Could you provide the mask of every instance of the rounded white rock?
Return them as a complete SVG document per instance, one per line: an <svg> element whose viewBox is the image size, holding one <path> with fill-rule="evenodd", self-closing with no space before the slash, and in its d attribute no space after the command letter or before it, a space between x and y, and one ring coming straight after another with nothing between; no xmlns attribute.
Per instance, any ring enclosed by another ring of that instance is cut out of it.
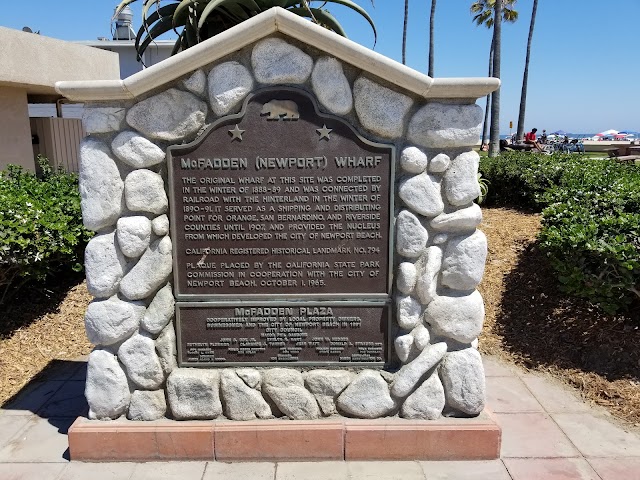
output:
<svg viewBox="0 0 640 480"><path fill-rule="evenodd" d="M408 396L414 388L427 372L437 365L446 353L447 349L447 345L444 341L429 346L422 351L418 356L409 363L403 365L397 373L391 387L391 394L395 397L400 398Z"/></svg>
<svg viewBox="0 0 640 480"><path fill-rule="evenodd" d="M245 383L245 384L251 388L259 390L261 389L262 377L260 371L256 369L252 368L240 368L235 371L239 378L241 378Z"/></svg>
<svg viewBox="0 0 640 480"><path fill-rule="evenodd" d="M126 116L127 123L133 128L152 138L169 141L177 141L195 135L204 125L208 108L206 103L192 94L173 88L171 88L161 93L141 101L129 109Z"/></svg>
<svg viewBox="0 0 640 480"><path fill-rule="evenodd" d="M430 225L435 231L444 231L452 233L469 232L467 231L473 232L477 226L482 222L482 213L481 209L476 203L468 207L447 214L443 213L431 220Z"/></svg>
<svg viewBox="0 0 640 480"><path fill-rule="evenodd" d="M402 210L399 214L396 221L396 248L399 254L409 258L414 258L418 257L424 252L428 239L428 232L422 225L417 217L407 210Z"/></svg>
<svg viewBox="0 0 640 480"><path fill-rule="evenodd" d="M405 363L407 360L411 351L411 349L414 343L414 337L410 334L407 334L396 337L394 341L395 350L397 355L401 362Z"/></svg>
<svg viewBox="0 0 640 480"><path fill-rule="evenodd" d="M213 68L209 74L208 80L208 86L209 102L214 113L218 116L222 116L234 111L237 107L253 88L254 82L250 72L245 66L235 61L230 61L218 65Z"/></svg>
<svg viewBox="0 0 640 480"><path fill-rule="evenodd" d="M397 138L403 135L405 119L414 101L409 97L385 87L365 77L360 77L355 81L353 90L355 109L359 120L366 129L382 137L389 138Z"/></svg>
<svg viewBox="0 0 640 480"><path fill-rule="evenodd" d="M434 420L440 417L445 405L445 394L443 386L437 372L434 371L405 401L402 406L400 412L400 416L404 418Z"/></svg>
<svg viewBox="0 0 640 480"><path fill-rule="evenodd" d="M439 373L444 387L446 403L449 407L469 415L478 415L484 408L485 404L486 390L484 370L479 352L473 348L467 348L463 350L449 352L443 360L439 368Z"/></svg>
<svg viewBox="0 0 640 480"><path fill-rule="evenodd" d="M130 392L127 377L115 356L106 350L96 349L89 354L85 390L85 394L89 407L89 418L102 420L118 418L125 412L130 402Z"/></svg>
<svg viewBox="0 0 640 480"><path fill-rule="evenodd" d="M422 313L422 305L414 298L410 296L401 296L396 299L397 311L397 321L400 327L406 330L412 330L420 321Z"/></svg>
<svg viewBox="0 0 640 480"><path fill-rule="evenodd" d="M311 76L311 81L312 87L321 105L325 107L329 112L339 115L346 115L353 109L353 98L350 85L343 71L342 65L337 59L330 57L322 57L317 60Z"/></svg>
<svg viewBox="0 0 640 480"><path fill-rule="evenodd" d="M140 256L150 244L151 234L151 221L147 218L143 216L133 216L131 217L123 217L118 220L117 225L117 238L120 249L124 255L130 258L136 258Z"/></svg>
<svg viewBox="0 0 640 480"><path fill-rule="evenodd" d="M169 230L170 226L168 217L165 213L152 220L152 227L154 234L162 237L169 234Z"/></svg>
<svg viewBox="0 0 640 480"><path fill-rule="evenodd" d="M126 109L122 107L84 107L83 112L82 121L83 127L87 135L99 133L108 133L120 130L125 117Z"/></svg>
<svg viewBox="0 0 640 480"><path fill-rule="evenodd" d="M429 172L434 173L441 173L447 170L450 164L450 157L444 153L440 153L431 159L429 166Z"/></svg>
<svg viewBox="0 0 640 480"><path fill-rule="evenodd" d="M429 162L426 154L422 150L415 146L411 146L404 149L401 154L400 163L403 170L408 173L419 174L426 170Z"/></svg>
<svg viewBox="0 0 640 480"><path fill-rule="evenodd" d="M425 312L425 321L430 324L434 333L453 339L461 343L467 344L471 342L481 333L484 316L484 307L481 294L477 290L470 294L464 294L441 296L435 297L427 306Z"/></svg>
<svg viewBox="0 0 640 480"><path fill-rule="evenodd" d="M117 135L111 144L113 152L117 158L126 164L134 168L146 168L160 163L165 160L166 154L162 149L144 137L133 131L126 131Z"/></svg>
<svg viewBox="0 0 640 480"><path fill-rule="evenodd" d="M447 199L453 206L463 206L468 204L475 200L480 194L480 187L478 181L479 154L474 151L470 151L461 154L454 158L450 166L444 175L444 192Z"/></svg>
<svg viewBox="0 0 640 480"><path fill-rule="evenodd" d="M314 395L324 416L332 415L337 413L335 401L341 392L352 382L355 377L354 372L336 370L315 369L304 373L304 380L306 388Z"/></svg>
<svg viewBox="0 0 640 480"><path fill-rule="evenodd" d="M177 368L177 345L175 331L173 324L168 324L155 341L155 347L165 376L168 376L173 370Z"/></svg>
<svg viewBox="0 0 640 480"><path fill-rule="evenodd" d="M427 259L424 263L421 271L418 276L416 284L416 293L423 305L427 305L436 297L438 276L439 275L442 263L443 253L442 248L436 245L433 245L427 248Z"/></svg>
<svg viewBox="0 0 640 480"><path fill-rule="evenodd" d="M447 104L432 102L422 107L415 113L409 124L408 133L409 140L418 145L428 148L452 148L476 145L480 137L483 114L482 108L475 104L465 105Z"/></svg>
<svg viewBox="0 0 640 480"><path fill-rule="evenodd" d="M164 417L167 409L165 395L163 390L146 391L144 390L137 390L132 393L129 408L127 414L127 419L135 421L153 421Z"/></svg>
<svg viewBox="0 0 640 480"><path fill-rule="evenodd" d="M274 368L264 372L263 377L262 392L268 396L275 404L279 410L292 420L314 419L320 417L320 410L314 396L304 388L304 381L301 372L296 370L280 368Z"/></svg>
<svg viewBox="0 0 640 480"><path fill-rule="evenodd" d="M151 390L159 388L164 381L164 373L159 359L156 353L154 341L150 338L139 334L136 334L124 342L120 346L118 350L118 358L126 368L129 379L141 388Z"/></svg>
<svg viewBox="0 0 640 480"><path fill-rule="evenodd" d="M92 139L83 139L80 146L79 187L80 192L83 223L86 228L94 231L98 231L114 225L122 213L124 205L124 184L117 165L107 145L100 141Z"/></svg>
<svg viewBox="0 0 640 480"><path fill-rule="evenodd" d="M398 267L396 285L399 291L406 295L410 294L413 290L415 286L417 279L417 270L415 264L408 262L402 262Z"/></svg>
<svg viewBox="0 0 640 480"><path fill-rule="evenodd" d="M439 234L434 235L433 240L434 245L441 245L447 242L448 240L448 235L443 233L439 233Z"/></svg>
<svg viewBox="0 0 640 480"><path fill-rule="evenodd" d="M189 368L175 368L167 379L166 388L168 403L174 418L178 420L206 420L218 417L223 412L219 394L219 371Z"/></svg>
<svg viewBox="0 0 640 480"><path fill-rule="evenodd" d="M166 283L172 270L172 244L169 237L164 237L152 243L139 260L124 277L120 283L120 291L127 298L133 300L137 300L146 298L154 292L162 285Z"/></svg>
<svg viewBox="0 0 640 480"><path fill-rule="evenodd" d="M136 212L140 211L156 214L161 214L167 211L168 207L168 199L166 194L162 177L158 174L146 169L140 169L129 173L125 179L125 197L127 208L132 211Z"/></svg>
<svg viewBox="0 0 640 480"><path fill-rule="evenodd" d="M442 284L456 290L473 290L480 282L484 272L487 253L487 241L486 237L482 231L476 230L473 234L465 237L459 236L450 239L445 250L442 268L442 273L441 280Z"/></svg>
<svg viewBox="0 0 640 480"><path fill-rule="evenodd" d="M370 419L382 417L387 415L397 407L396 402L390 397L388 384L378 372L369 370L365 370L360 373L338 397L336 403L339 410L357 418L365 418Z"/></svg>
<svg viewBox="0 0 640 480"><path fill-rule="evenodd" d="M117 245L115 230L114 232L96 235L89 241L85 250L85 255L84 259L85 267L85 273L88 292L95 297L102 298L107 298L113 296L118 290L121 279L123 278L126 266L126 259Z"/></svg>
<svg viewBox="0 0 640 480"><path fill-rule="evenodd" d="M241 421L253 420L257 418L268 418L272 416L271 408L262 396L259 391L249 387L232 369L225 369L220 372L221 392L225 416L232 420L243 420Z"/></svg>
<svg viewBox="0 0 640 480"><path fill-rule="evenodd" d="M253 49L251 59L252 66L256 79L259 83L270 84L300 84L305 83L311 74L313 66L313 59L308 55L298 48L279 38L267 38L257 43Z"/></svg>
<svg viewBox="0 0 640 480"><path fill-rule="evenodd" d="M158 334L164 329L173 317L175 306L175 301L170 283L157 292L147 309L141 322L142 327L149 332L153 334Z"/></svg>
<svg viewBox="0 0 640 480"><path fill-rule="evenodd" d="M418 350L422 351L429 345L430 339L430 334L427 328L421 323L414 328L411 332L413 339L414 344Z"/></svg>
<svg viewBox="0 0 640 480"><path fill-rule="evenodd" d="M196 70L190 77L183 80L183 86L192 93L199 95L203 95L206 89L207 82L207 78L205 74L202 70Z"/></svg>
<svg viewBox="0 0 640 480"><path fill-rule="evenodd" d="M85 314L85 328L88 340L95 345L111 345L125 340L136 332L145 313L145 305L141 302L130 302L121 300L116 296L103 300L95 300L90 303Z"/></svg>
<svg viewBox="0 0 640 480"><path fill-rule="evenodd" d="M427 217L435 217L444 211L444 203L441 194L441 188L439 180L434 176L425 173L420 174L406 179L400 184L399 191L399 195L406 205L414 211Z"/></svg>

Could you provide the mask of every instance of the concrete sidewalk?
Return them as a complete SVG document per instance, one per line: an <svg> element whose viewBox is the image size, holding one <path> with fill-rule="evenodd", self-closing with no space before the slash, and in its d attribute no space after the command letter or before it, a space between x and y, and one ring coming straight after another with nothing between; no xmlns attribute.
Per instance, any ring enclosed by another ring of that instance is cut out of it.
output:
<svg viewBox="0 0 640 480"><path fill-rule="evenodd" d="M258 463L184 462L166 463L81 463L68 461L67 428L88 408L83 394L86 362L56 362L45 374L31 382L12 402L0 410L0 480L144 480L148 479L219 480L341 480L345 479L400 480L640 480L640 435L622 428L602 409L585 404L573 393L551 379L527 373L485 356L489 408L495 413L503 430L501 460L478 462L329 462L307 463L300 462Z"/></svg>

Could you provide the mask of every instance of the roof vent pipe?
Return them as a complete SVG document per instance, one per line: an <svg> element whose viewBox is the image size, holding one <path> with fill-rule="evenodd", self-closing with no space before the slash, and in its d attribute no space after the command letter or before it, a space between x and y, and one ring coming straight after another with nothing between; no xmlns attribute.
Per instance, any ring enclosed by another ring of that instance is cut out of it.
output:
<svg viewBox="0 0 640 480"><path fill-rule="evenodd" d="M136 35L131 25L133 17L133 13L130 7L126 6L122 11L115 16L115 30L113 33L113 40L131 40L135 39Z"/></svg>

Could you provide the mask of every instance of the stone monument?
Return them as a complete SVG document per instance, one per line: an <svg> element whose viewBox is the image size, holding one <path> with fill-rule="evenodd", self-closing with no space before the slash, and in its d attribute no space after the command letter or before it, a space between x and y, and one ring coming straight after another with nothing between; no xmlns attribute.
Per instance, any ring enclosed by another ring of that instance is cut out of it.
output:
<svg viewBox="0 0 640 480"><path fill-rule="evenodd" d="M243 24L125 80L105 82L59 82L56 89L69 99L87 102L83 123L88 135L81 145L80 184L84 224L97 233L85 251L87 289L95 297L85 316L88 339L97 346L89 356L86 389L90 419L171 423L173 429L191 423L182 420L219 420L213 430L238 423L282 430L283 421L338 420L343 441L355 419L379 419L399 425L424 425L462 416L461 425L482 414L485 403L484 371L476 343L485 317L482 299L476 288L482 278L487 249L480 208L474 202L480 193L477 177L479 156L472 148L479 139L482 111L474 102L500 85L496 79L431 79L280 9L272 9ZM480 459L496 455L495 451L475 455Z"/></svg>

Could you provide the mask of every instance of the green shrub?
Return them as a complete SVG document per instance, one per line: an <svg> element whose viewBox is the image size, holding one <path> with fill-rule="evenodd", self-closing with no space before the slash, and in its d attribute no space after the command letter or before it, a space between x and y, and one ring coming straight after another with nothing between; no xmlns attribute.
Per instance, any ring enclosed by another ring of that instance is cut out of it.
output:
<svg viewBox="0 0 640 480"><path fill-rule="evenodd" d="M547 254L565 291L588 299L610 313L624 310L640 298L640 168L634 165L622 165L609 160L596 160L570 155L538 155L515 153L481 161L481 173L491 181L491 187L487 201L494 204L534 208L543 212L542 228L539 239L541 247Z"/></svg>
<svg viewBox="0 0 640 480"><path fill-rule="evenodd" d="M483 157L480 162L480 170L482 177L488 179L491 186L485 200L485 204L541 209L544 201L541 197L548 189L559 184L563 175L565 164L572 161L572 156L564 154L558 154L551 156L520 152L506 152L495 158Z"/></svg>
<svg viewBox="0 0 640 480"><path fill-rule="evenodd" d="M52 171L45 159L39 158L42 172L39 177L18 167L10 165L6 171L0 172L0 304L9 291L14 291L30 280L43 280L48 276L68 269L81 270L83 250L92 234L83 227L81 214L77 175Z"/></svg>

